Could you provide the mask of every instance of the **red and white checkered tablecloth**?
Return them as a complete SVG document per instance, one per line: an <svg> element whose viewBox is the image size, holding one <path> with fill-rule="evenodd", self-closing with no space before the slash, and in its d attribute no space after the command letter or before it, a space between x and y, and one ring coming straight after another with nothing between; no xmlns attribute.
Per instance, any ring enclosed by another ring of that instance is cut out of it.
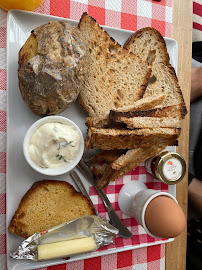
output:
<svg viewBox="0 0 202 270"><path fill-rule="evenodd" d="M140 28L147 26L152 26L161 32L164 37L171 37L172 23L172 0L163 0L159 1L147 0L134 0L132 1L124 0L44 0L43 4L34 12L79 20L83 12L87 11L90 15L103 25L135 31ZM165 269L165 245L161 244L112 254L65 264L43 268L43 270L92 270L113 270L117 269L130 270L161 270ZM6 270L6 227L5 223L6 217L6 170L10 170L6 166L6 71L6 23L7 13L0 8L0 270ZM134 236L128 240L117 237L115 241L116 247L120 247L155 242L156 240L145 234L135 220L124 217L120 211L117 201L118 193L125 182L132 181L136 181L139 177L150 188L159 189L167 191L167 186L154 181L151 177L146 174L143 166L139 166L136 170L132 171L109 186L105 190L108 195L118 214L122 218L124 222L131 230ZM105 210L102 203L95 193L95 191L91 186L90 191L93 200L102 216L105 217Z"/></svg>
<svg viewBox="0 0 202 270"><path fill-rule="evenodd" d="M193 27L192 38L192 42L195 42L202 41L202 0L194 0L193 3Z"/></svg>

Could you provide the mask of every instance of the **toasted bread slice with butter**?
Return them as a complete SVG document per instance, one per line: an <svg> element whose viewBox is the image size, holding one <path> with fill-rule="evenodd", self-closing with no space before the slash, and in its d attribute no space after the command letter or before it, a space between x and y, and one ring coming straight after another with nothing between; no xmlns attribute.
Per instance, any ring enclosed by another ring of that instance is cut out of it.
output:
<svg viewBox="0 0 202 270"><path fill-rule="evenodd" d="M8 228L10 232L26 238L32 235L37 232L43 231L55 226L75 219L85 215L95 215L95 211L88 198L83 195L75 190L73 186L68 183L64 181L48 180L44 180L35 183L27 192L23 197L18 208L13 217Z"/></svg>

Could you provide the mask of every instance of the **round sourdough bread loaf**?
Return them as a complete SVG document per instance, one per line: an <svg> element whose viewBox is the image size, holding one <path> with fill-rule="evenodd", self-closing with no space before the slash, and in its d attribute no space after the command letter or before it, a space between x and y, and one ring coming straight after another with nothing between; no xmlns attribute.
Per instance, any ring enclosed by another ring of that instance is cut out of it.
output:
<svg viewBox="0 0 202 270"><path fill-rule="evenodd" d="M19 62L18 75L20 91L23 99L29 107L31 111L38 115L44 116L47 115L55 115L65 110L69 105L75 101L79 93L79 85L83 78L82 71L77 65L79 61L86 53L86 45L80 38L80 31L73 25L64 21L52 21L33 30L30 36L19 52Z"/></svg>

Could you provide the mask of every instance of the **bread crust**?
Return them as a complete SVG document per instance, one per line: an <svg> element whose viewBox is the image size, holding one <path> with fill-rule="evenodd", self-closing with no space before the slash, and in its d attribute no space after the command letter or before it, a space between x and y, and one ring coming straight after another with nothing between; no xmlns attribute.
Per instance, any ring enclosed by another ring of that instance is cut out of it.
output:
<svg viewBox="0 0 202 270"><path fill-rule="evenodd" d="M69 190L71 195L74 197L78 197L82 199L83 200L87 201L89 212L88 214L92 215L96 215L95 210L91 203L89 199L82 194L76 191L72 185L67 182L63 181L51 180L43 180L41 181L35 182L22 198L17 210L16 211L12 219L8 228L9 231L18 235L25 238L31 236L26 230L26 225L22 223L22 218L31 213L25 213L26 207L26 205L30 203L30 199L38 192L44 189L48 191L49 186L60 186L64 188ZM51 228L43 228L43 230L49 229ZM60 224L56 224L54 226L58 225ZM48 210L48 206L47 204L47 208ZM60 211L60 209L57 210Z"/></svg>
<svg viewBox="0 0 202 270"><path fill-rule="evenodd" d="M168 66L164 66L164 67L169 70L168 71L171 75L172 76L175 83L176 90L178 94L180 97L181 101L180 105L181 119L184 119L187 113L187 110L183 95L180 87L178 81L177 76L175 70L171 65L166 65Z"/></svg>

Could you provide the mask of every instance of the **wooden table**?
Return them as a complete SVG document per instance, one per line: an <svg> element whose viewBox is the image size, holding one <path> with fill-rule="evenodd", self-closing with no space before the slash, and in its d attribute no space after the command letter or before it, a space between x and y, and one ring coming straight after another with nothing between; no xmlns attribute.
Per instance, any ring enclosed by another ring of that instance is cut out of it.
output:
<svg viewBox="0 0 202 270"><path fill-rule="evenodd" d="M188 110L188 114L183 122L182 127L182 132L180 136L179 145L177 150L185 159L188 167L188 157L189 135L189 119L190 99L191 77L191 61L192 39L192 24L193 2L192 0L173 0L173 17L172 32L172 36L178 43L178 78ZM187 229L181 235L176 238L173 242L166 244L166 270L182 270L186 269L186 239ZM188 188L188 169L186 176L177 186L177 199L185 214L187 216Z"/></svg>

